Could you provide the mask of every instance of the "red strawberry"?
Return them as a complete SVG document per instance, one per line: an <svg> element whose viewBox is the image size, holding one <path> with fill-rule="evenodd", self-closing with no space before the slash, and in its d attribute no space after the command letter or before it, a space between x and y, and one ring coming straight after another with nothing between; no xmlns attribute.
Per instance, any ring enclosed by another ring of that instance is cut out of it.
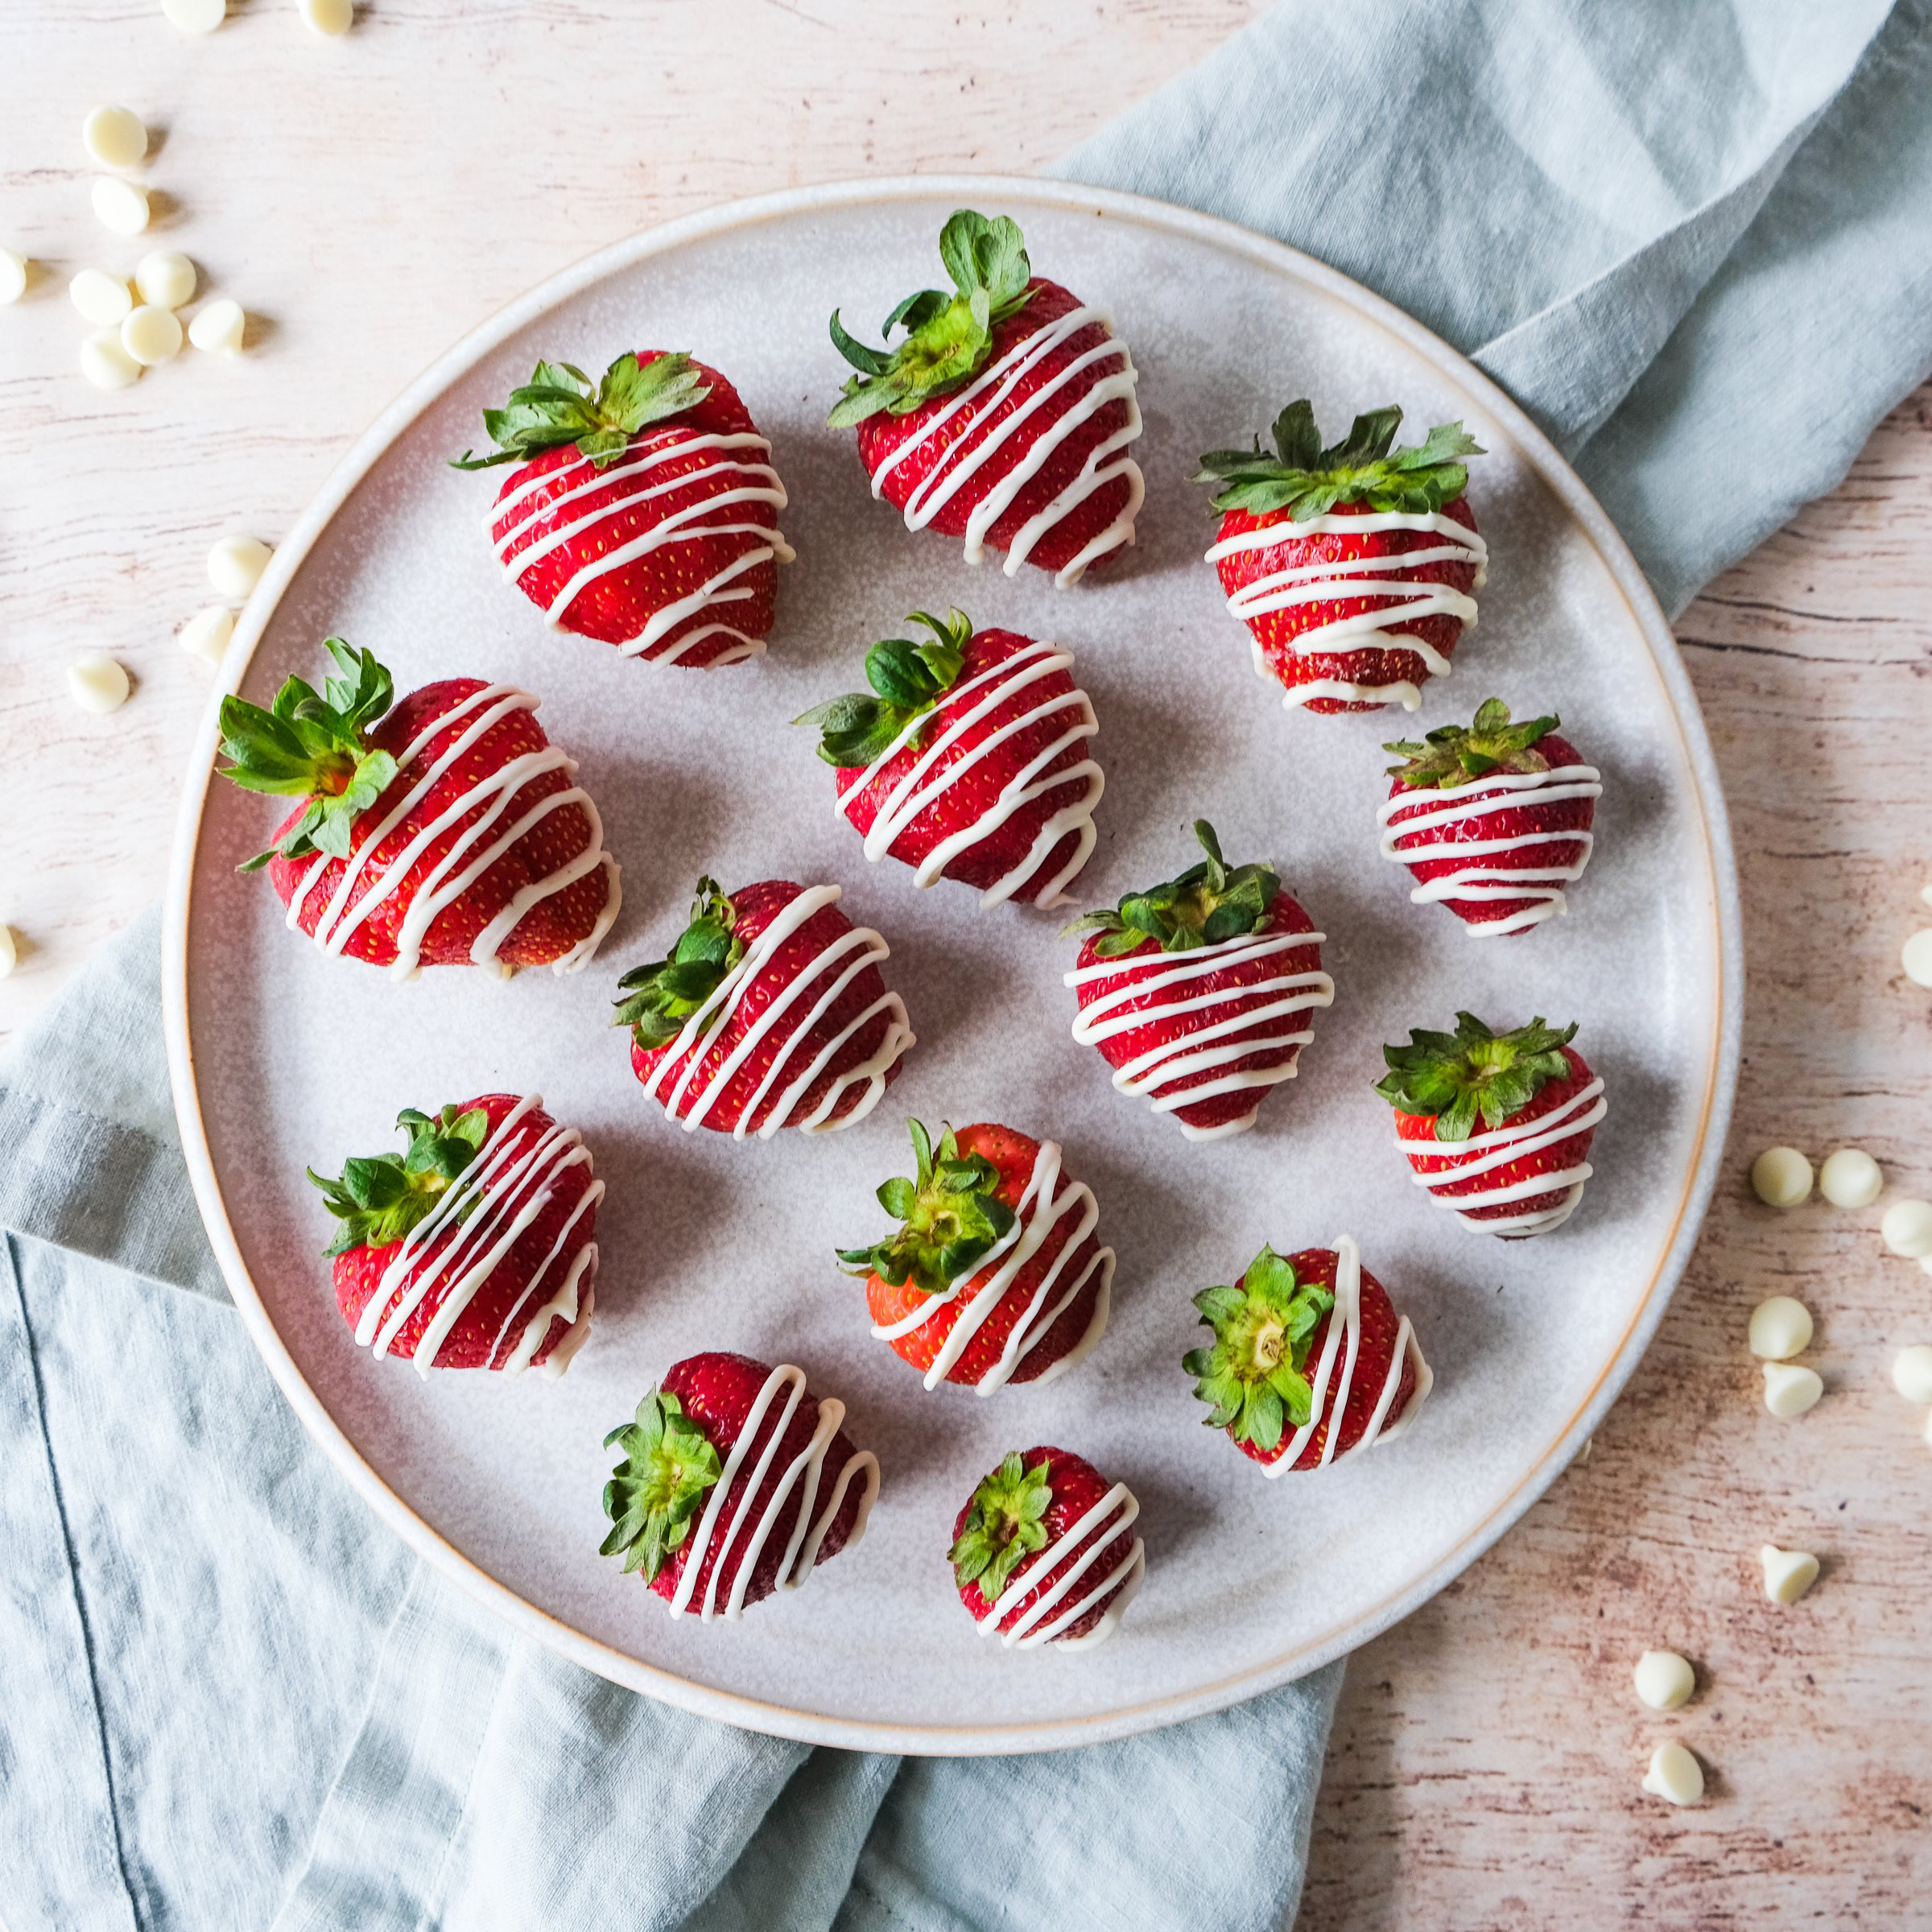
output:
<svg viewBox="0 0 1932 1932"><path fill-rule="evenodd" d="M915 1042L901 997L886 990L877 967L890 951L877 931L853 925L837 907L840 888L762 881L725 897L711 878L700 878L689 925L667 958L624 975L616 1023L633 1031L632 1065L647 1093L688 1131L701 1125L742 1138L753 1133L766 1138L787 1125L819 1132L848 1125L869 1113L898 1072L901 1056Z"/></svg>
<svg viewBox="0 0 1932 1932"><path fill-rule="evenodd" d="M1196 480L1218 485L1212 506L1223 513L1219 539L1206 555L1216 567L1232 611L1251 629L1257 673L1274 675L1286 689L1286 704L1321 712L1368 710L1393 701L1414 710L1430 675L1444 675L1463 631L1474 624L1487 551L1464 496L1467 456L1484 453L1457 423L1434 427L1422 445L1389 448L1402 411L1392 405L1358 417L1344 442L1323 449L1308 401L1291 403L1272 426L1278 456L1253 449L1209 452Z"/></svg>
<svg viewBox="0 0 1932 1932"><path fill-rule="evenodd" d="M672 1612L737 1619L745 1605L803 1583L813 1568L861 1539L880 1484L877 1458L856 1448L841 1429L845 1405L808 1393L803 1370L787 1364L775 1368L741 1354L711 1352L679 1361L638 1406L634 1419L605 1439L625 1451L604 1491L604 1510L614 1523L600 1554L623 1554L625 1571L639 1571Z"/></svg>
<svg viewBox="0 0 1932 1932"><path fill-rule="evenodd" d="M1073 1038L1095 1045L1117 1070L1112 1084L1122 1093L1147 1096L1156 1112L1175 1113L1190 1140L1217 1140L1251 1128L1269 1087L1294 1076L1299 1050L1312 1036L1301 1016L1332 1002L1333 981L1320 970L1320 933L1265 863L1227 868L1212 826L1198 819L1194 829L1209 857L1172 881L1075 922L1067 931L1088 931L1075 969L1063 976L1080 1002Z"/></svg>
<svg viewBox="0 0 1932 1932"><path fill-rule="evenodd" d="M961 1600L985 1635L997 1630L1005 1647L1034 1648L1049 1641L1092 1645L1109 1637L1144 1579L1146 1564L1143 1541L1130 1533L1139 1513L1137 1501L1123 1484L1110 1486L1084 1458L1055 1447L1011 1453L979 1484L956 1520L950 1558Z"/></svg>
<svg viewBox="0 0 1932 1932"><path fill-rule="evenodd" d="M877 351L852 339L834 311L829 328L835 346L858 370L828 419L833 427L859 426L858 448L874 490L903 510L908 529L932 527L964 539L967 561L979 564L987 547L1007 551L1006 575L1030 560L1067 587L1131 543L1145 481L1125 448L1141 433L1132 361L1104 316L1055 283L1033 276L1020 230L1012 221L960 210L944 225L939 250L956 292L927 289L899 303L881 328L886 336L900 324L907 332L894 349Z"/></svg>
<svg viewBox="0 0 1932 1932"><path fill-rule="evenodd" d="M1472 727L1444 726L1429 732L1424 741L1395 741L1383 746L1406 762L1390 768L1391 791L1378 812L1383 853L1406 865L1420 883L1410 894L1412 902L1445 902L1478 937L1520 933L1567 910L1564 885L1580 877L1591 855L1595 801L1601 794L1600 774L1554 729L1561 720L1553 715L1512 725L1508 706L1492 698L1479 708Z"/></svg>
<svg viewBox="0 0 1932 1932"><path fill-rule="evenodd" d="M683 353L642 351L618 357L597 386L574 366L539 362L530 385L512 392L507 409L485 411L485 426L499 448L481 459L466 452L456 468L518 464L499 492L489 526L498 562L553 625L619 646L625 654L700 668L762 653L774 613L777 564L793 559L775 520L788 498L770 459L770 448L729 382Z"/></svg>
<svg viewBox="0 0 1932 1932"><path fill-rule="evenodd" d="M1383 1286L1362 1267L1355 1241L1343 1236L1333 1249L1311 1249L1284 1257L1265 1246L1233 1286L1210 1288L1193 1298L1214 1340L1187 1355L1183 1365L1196 1380L1195 1394L1211 1408L1206 1426L1224 1430L1271 1478L1292 1469L1316 1468L1394 1435L1412 1420L1434 1383L1406 1318L1398 1318Z"/></svg>
<svg viewBox="0 0 1932 1932"><path fill-rule="evenodd" d="M308 1173L341 1224L330 1248L338 1306L361 1344L414 1361L418 1370L481 1368L516 1373L531 1364L559 1375L588 1335L594 1298L596 1208L605 1192L578 1132L561 1128L532 1097L493 1092L429 1115L406 1108L397 1123L409 1136L407 1152L348 1160L339 1180Z"/></svg>
<svg viewBox="0 0 1932 1932"><path fill-rule="evenodd" d="M300 797L269 848L242 869L266 865L291 919L325 948L409 975L422 964L552 965L558 972L580 968L595 952L621 905L618 865L603 849L601 822L587 794L572 782L576 764L551 744L533 716L539 700L510 687L461 678L427 685L391 707L391 676L369 654L330 638L326 646L344 677L327 681L324 697L291 677L268 712L232 696L221 701L222 774L248 790Z"/></svg>
<svg viewBox="0 0 1932 1932"><path fill-rule="evenodd" d="M1454 1034L1411 1030L1410 1046L1383 1048L1390 1071L1376 1088L1395 1108L1397 1133L1418 1182L1474 1229L1516 1239L1549 1232L1570 1218L1593 1170L1587 1158L1596 1127L1604 1117L1604 1086L1580 1055L1568 1045L1577 1028L1552 1029L1540 1018L1500 1037L1474 1015L1462 1012Z"/></svg>
<svg viewBox="0 0 1932 1932"><path fill-rule="evenodd" d="M1011 898L1044 906L1061 903L1096 843L1092 813L1104 785L1101 769L1084 751L1098 728L1090 700L1073 681L1071 654L1005 630L973 632L970 620L956 609L944 621L921 611L912 617L932 634L929 640L886 639L868 653L865 671L873 691L833 699L795 720L821 729L820 757L836 769L840 811L863 834L869 861L890 855L914 867L921 887L943 876L980 889L982 910Z"/></svg>
<svg viewBox="0 0 1932 1932"><path fill-rule="evenodd" d="M989 1395L1004 1385L1050 1380L1084 1357L1105 1331L1115 1256L1094 1233L1099 1211L1091 1191L1061 1174L1059 1147L995 1125L945 1129L936 1150L922 1123L910 1121L918 1174L886 1181L877 1191L881 1204L902 1224L898 1232L866 1249L840 1251L840 1260L865 1280L875 1333L924 1375L928 1390L948 1380Z"/></svg>

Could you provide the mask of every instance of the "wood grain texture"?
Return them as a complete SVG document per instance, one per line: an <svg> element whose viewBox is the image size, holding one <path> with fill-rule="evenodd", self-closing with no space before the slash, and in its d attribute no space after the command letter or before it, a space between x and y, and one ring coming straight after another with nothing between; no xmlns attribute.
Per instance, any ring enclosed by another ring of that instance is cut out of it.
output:
<svg viewBox="0 0 1932 1932"><path fill-rule="evenodd" d="M1319 1811L1303 1926L1314 1929L1922 1924L1932 1885L1932 1455L1886 1378L1894 1347L1932 1336L1932 1278L1882 1253L1873 1212L1773 1214L1750 1198L1744 1173L1761 1145L1867 1146L1904 1187L1931 1194L1932 1004L1897 968L1932 854L1914 793L1932 737L1932 389L1894 415L1845 483L1699 600L1679 628L1726 780L1742 867L1751 972L1743 1088L1718 1205L1664 1331L1592 1451L1468 1576L1352 1663ZM0 134L0 239L40 264L26 301L0 315L0 908L27 942L21 970L0 986L2 1035L161 887L178 778L208 683L172 633L207 601L205 547L230 528L276 537L376 410L449 342L527 286L615 237L736 195L872 171L1036 168L1252 17L1260 0L1085 0L964 9L918 0L369 0L344 43L309 36L289 0L232 0L230 23L205 41L179 39L150 0L31 0L6 20L17 84ZM90 260L129 268L146 246L180 247L258 318L247 357L225 365L190 356L109 397L81 383L67 277ZM126 101L158 130L152 235L120 243L93 221L79 122L100 100ZM1751 1305L1782 1288L1817 1311L1826 1403L1794 1425L1765 1414L1742 1331ZM1672 1733L1698 1748L1712 1773L1709 1805L1677 1814L1636 1789L1651 1744ZM135 675L135 698L112 719L85 719L66 699L64 663L87 648L110 650ZM1635 1655L1656 1644L1679 1648L1699 1666L1698 1697L1670 1719L1645 1714L1629 1689ZM1765 1539L1817 1549L1827 1573L1806 1603L1779 1611L1763 1602L1754 1551Z"/></svg>

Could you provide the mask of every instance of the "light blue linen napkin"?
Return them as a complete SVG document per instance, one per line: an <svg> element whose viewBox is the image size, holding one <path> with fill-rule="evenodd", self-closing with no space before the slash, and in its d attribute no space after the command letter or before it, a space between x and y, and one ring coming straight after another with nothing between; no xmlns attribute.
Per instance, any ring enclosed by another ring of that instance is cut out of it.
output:
<svg viewBox="0 0 1932 1932"><path fill-rule="evenodd" d="M1293 1913L1339 1667L1225 1713L1125 1744L1022 1759L904 1761L807 1748L694 1719L612 1687L514 1637L422 1568L336 1480L276 1394L226 1302L187 1192L159 1046L156 927L151 915L101 956L0 1071L0 1910L12 1932L446 1928L448 1932L764 1932L1281 1926ZM1272 233L1362 279L1472 352L1575 453L1670 608L1840 475L1876 421L1932 363L1932 1L1623 0L1617 5L1389 0L1345 10L1295 0L1076 152L1060 172L1189 203Z"/></svg>

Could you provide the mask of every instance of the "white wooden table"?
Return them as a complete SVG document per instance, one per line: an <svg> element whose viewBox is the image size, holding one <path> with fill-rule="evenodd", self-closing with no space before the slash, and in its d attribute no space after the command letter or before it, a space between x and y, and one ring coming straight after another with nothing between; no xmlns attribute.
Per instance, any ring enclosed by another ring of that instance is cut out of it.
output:
<svg viewBox="0 0 1932 1932"><path fill-rule="evenodd" d="M1932 857L1922 787L1932 736L1932 390L1895 415L1844 485L1709 591L1679 627L1724 771L1742 863L1752 979L1743 1088L1725 1182L1685 1289L1593 1452L1468 1577L1352 1664L1320 1803L1303 1924L1314 1928L1909 1924L1932 1911L1932 1455L1885 1378L1893 1346L1932 1336L1932 1278L1881 1254L1868 1215L1773 1215L1748 1196L1743 1170L1762 1143L1864 1144L1917 1191L1932 1191L1932 1001L1897 971ZM3 31L15 82L0 132L0 239L41 265L25 302L0 314L0 910L24 940L20 970L0 985L0 1035L13 1030L161 886L178 777L208 679L172 634L212 595L203 574L207 544L233 528L276 537L377 407L459 334L518 292L612 238L729 196L873 171L1034 169L1253 17L1254 0L1070 0L962 10L929 0L368 0L345 41L309 35L289 0L231 0L229 23L205 40L180 39L151 0L14 0ZM181 248L258 319L247 355L225 365L189 355L112 396L82 384L67 278L86 261L130 266L147 245ZM152 236L118 243L91 217L79 123L100 101L132 105L157 131ZM1817 1311L1828 1401L1794 1426L1765 1414L1741 1336L1748 1307L1784 1287ZM1675 1814L1636 1790L1649 1746L1670 1728L1699 1748L1714 1773L1707 1807ZM1634 1704L1628 1672L1640 1649L1666 1643L1698 1662L1700 1695L1669 1727ZM1767 1538L1817 1549L1827 1569L1810 1600L1781 1612L1762 1601L1753 1553ZM67 699L64 663L88 649L119 657L137 688L118 715L87 719Z"/></svg>

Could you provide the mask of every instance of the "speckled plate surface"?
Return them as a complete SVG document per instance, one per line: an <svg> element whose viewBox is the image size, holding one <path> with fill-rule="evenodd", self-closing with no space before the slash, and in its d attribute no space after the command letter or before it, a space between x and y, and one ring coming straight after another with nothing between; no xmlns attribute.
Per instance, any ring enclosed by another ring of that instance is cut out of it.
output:
<svg viewBox="0 0 1932 1932"><path fill-rule="evenodd" d="M1575 1452L1635 1364L1683 1266L1708 1194L1734 1083L1740 968L1731 855L1707 745L1668 630L1621 543L1553 448L1479 372L1394 310L1316 263L1237 229L1153 203L1028 181L926 180L828 187L726 208L625 242L535 291L456 348L382 415L283 544L235 638L222 682L261 704L334 632L378 650L403 688L463 673L525 686L597 801L624 874L624 909L599 958L579 977L436 971L403 985L290 934L266 879L233 871L272 826L270 803L208 781L213 705L188 791L173 881L167 964L171 1054L189 1165L216 1250L250 1329L291 1403L372 1506L436 1566L532 1634L612 1678L710 1716L815 1741L942 1753L1051 1748L1136 1732L1251 1696L1354 1647L1439 1590L1516 1518ZM1189 821L1209 815L1232 857L1270 857L1324 931L1336 999L1253 1133L1203 1146L1112 1090L1098 1055L1073 1042L1060 920L865 863L797 713L855 683L862 651L914 608L949 605L1072 648L1098 713L1107 788L1080 900L1099 904L1190 863ZM1200 559L1212 527L1190 474L1197 452L1245 437L1303 393L1326 425L1394 399L1417 427L1459 415L1488 448L1471 489L1493 558L1480 623L1415 723L1445 722L1496 691L1526 715L1552 708L1605 776L1596 858L1564 918L1518 941L1476 942L1377 853L1374 814L1397 713L1323 718L1283 711ZM1067 592L1032 569L1012 580L872 501L849 435L822 427L843 369L825 338L828 310L873 318L936 274L936 233L962 203L1018 217L1037 267L1113 313L1140 370L1149 497L1124 568ZM768 657L706 674L644 665L544 625L494 567L481 524L495 482L444 466L540 353L597 369L626 347L689 348L730 374L774 444L794 546ZM607 1183L594 1332L562 1381L415 1373L355 1348L328 1288L326 1216L302 1171L388 1145L395 1113L493 1089L534 1090L588 1138ZM731 886L772 875L843 884L848 911L883 931L920 1041L884 1106L852 1130L751 1145L677 1129L642 1099L608 1005L620 972L666 949L702 869ZM735 1625L681 1619L597 1553L606 1434L673 1360L708 1347L800 1362L884 1465L882 1496L864 1542ZM1062 1141L1119 1256L1112 1328L1089 1362L1044 1389L935 1393L869 1333L861 1290L832 1265L833 1247L875 1237L874 1186L907 1163L905 1117L997 1119ZM1179 1359L1197 1336L1190 1295L1237 1273L1265 1241L1290 1251L1346 1232L1414 1323L1437 1377L1433 1400L1403 1438L1322 1473L1269 1482L1201 1420ZM1411 1184L1378 1097L1379 1045L1466 1006L1505 1023L1574 1018L1610 1100L1583 1207L1556 1235L1518 1245L1472 1235ZM1149 1581L1115 1639L1086 1653L1005 1653L975 1637L943 1560L956 1508L1001 1452L1048 1441L1078 1449L1141 1498Z"/></svg>

